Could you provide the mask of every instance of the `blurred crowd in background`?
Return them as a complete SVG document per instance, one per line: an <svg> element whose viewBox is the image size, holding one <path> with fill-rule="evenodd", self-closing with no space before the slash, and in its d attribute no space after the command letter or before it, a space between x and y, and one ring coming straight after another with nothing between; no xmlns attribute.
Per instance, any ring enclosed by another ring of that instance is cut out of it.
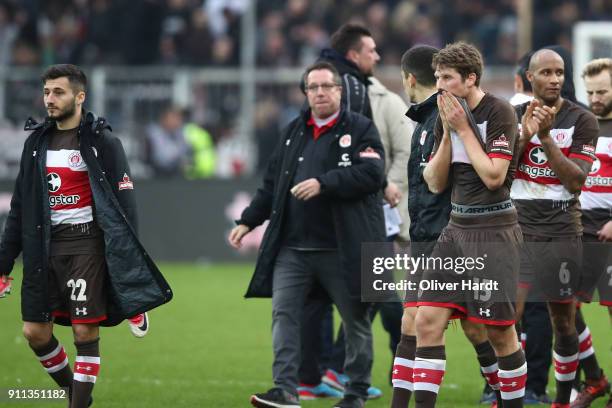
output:
<svg viewBox="0 0 612 408"><path fill-rule="evenodd" d="M87 67L103 66L122 67L154 66L238 69L241 59L242 19L252 0L0 0L0 68L24 67L36 69L52 64L72 63ZM127 79L107 92L108 101L100 114L108 117L125 141L140 176L229 177L261 171L276 140L279 129L296 115L305 98L295 86L257 85L251 147L238 137L239 83L220 86L192 85L193 102L186 111L162 96L172 93L172 85L139 83L135 80ZM320 50L328 45L330 35L345 22L359 23L369 28L376 42L382 65L398 67L402 53L414 44L422 43L440 47L457 40L465 40L476 45L483 54L486 66L513 66L517 61L518 0L442 0L434 2L427 0L261 0L256 2L256 62L258 68L301 68L315 61ZM612 21L612 2L605 0L534 0L532 43L534 49L551 44L559 44L571 51L572 27L578 21ZM11 159L18 158L23 132L13 136L28 115L44 115L39 82L13 81L4 85L5 106L0 115L0 143L6 147L0 155L0 177L12 177ZM137 87L143 100L135 102L120 91ZM198 164L198 158L209 164Z"/></svg>
<svg viewBox="0 0 612 408"><path fill-rule="evenodd" d="M157 64L208 66L237 66L240 61L240 19L251 0L0 0L0 65L46 65L55 63L148 65ZM425 43L438 46L461 39L474 43L482 52L487 64L514 64L516 60L517 0L443 0L434 2L427 0L350 0L344 1L322 0L268 0L257 2L257 63L262 66L303 66L309 63L327 43L330 34L342 24L350 21L364 24L372 31L385 64L398 64L403 51L417 43ZM571 30L574 23L583 20L612 20L612 2L604 0L534 0L533 47L537 48L549 44L561 44L571 49Z"/></svg>

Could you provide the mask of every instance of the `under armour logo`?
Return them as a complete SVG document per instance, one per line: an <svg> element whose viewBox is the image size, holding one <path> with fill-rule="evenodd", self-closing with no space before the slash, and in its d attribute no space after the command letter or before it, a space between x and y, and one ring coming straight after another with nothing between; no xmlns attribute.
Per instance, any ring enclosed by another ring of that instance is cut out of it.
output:
<svg viewBox="0 0 612 408"><path fill-rule="evenodd" d="M54 364L50 361L43 363L47 366L51 366Z"/></svg>
<svg viewBox="0 0 612 408"><path fill-rule="evenodd" d="M572 295L572 288L568 288L566 289L560 289L560 295L563 296L568 295Z"/></svg>
<svg viewBox="0 0 612 408"><path fill-rule="evenodd" d="M79 370L90 371L93 369L89 366L81 366L77 365L76 368L76 370Z"/></svg>
<svg viewBox="0 0 612 408"><path fill-rule="evenodd" d="M567 366L564 365L556 367L560 370L566 370L567 368Z"/></svg>
<svg viewBox="0 0 612 408"><path fill-rule="evenodd" d="M426 378L427 376L427 374L423 372L422 373L414 374L413 373L413 377L415 377Z"/></svg>
<svg viewBox="0 0 612 408"><path fill-rule="evenodd" d="M484 308L479 308L479 314L482 316L491 317L491 312L489 308L483 309Z"/></svg>
<svg viewBox="0 0 612 408"><path fill-rule="evenodd" d="M514 387L519 384L517 382L513 382L508 384L500 383L500 386L505 387Z"/></svg>
<svg viewBox="0 0 612 408"><path fill-rule="evenodd" d="M76 314L77 316L82 315L87 315L87 308L85 307L81 308L83 309L75 308Z"/></svg>
<svg viewBox="0 0 612 408"><path fill-rule="evenodd" d="M399 374L399 370L398 369L394 369L393 372L393 374Z"/></svg>

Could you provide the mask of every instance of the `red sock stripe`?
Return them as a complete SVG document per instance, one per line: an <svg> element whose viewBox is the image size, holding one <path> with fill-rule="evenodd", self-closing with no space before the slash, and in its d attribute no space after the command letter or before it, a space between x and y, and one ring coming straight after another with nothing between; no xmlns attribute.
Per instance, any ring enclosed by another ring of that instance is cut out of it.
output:
<svg viewBox="0 0 612 408"><path fill-rule="evenodd" d="M486 379L488 384L494 389L499 389L499 383L498 372L496 371L497 372L487 373L483 373Z"/></svg>
<svg viewBox="0 0 612 408"><path fill-rule="evenodd" d="M592 338L590 334L584 339L584 340L579 343L579 352L581 353L587 351L592 345Z"/></svg>
<svg viewBox="0 0 612 408"><path fill-rule="evenodd" d="M412 382L413 380L413 369L414 368L401 365L395 365L393 366L393 370L392 379L402 380Z"/></svg>
<svg viewBox="0 0 612 408"><path fill-rule="evenodd" d="M415 367L413 370L413 383L429 383L434 384L439 386L442 382L444 375L444 370L427 369L425 368Z"/></svg>
<svg viewBox="0 0 612 408"><path fill-rule="evenodd" d="M576 357L576 360L568 362L560 362L553 358L554 365L555 369L555 372L561 374L570 374L577 371L578 365L579 365L579 361Z"/></svg>
<svg viewBox="0 0 612 408"><path fill-rule="evenodd" d="M527 377L526 373L515 377L501 378L499 383L500 387L500 391L507 393L518 391L525 388Z"/></svg>
<svg viewBox="0 0 612 408"><path fill-rule="evenodd" d="M67 356L63 347L61 347L57 353L47 359L41 361L41 364L47 369L49 369L56 366L61 364L66 360Z"/></svg>
<svg viewBox="0 0 612 408"><path fill-rule="evenodd" d="M99 372L100 366L99 364L82 362L75 362L74 367L74 373L78 373L80 374L93 376L97 376Z"/></svg>

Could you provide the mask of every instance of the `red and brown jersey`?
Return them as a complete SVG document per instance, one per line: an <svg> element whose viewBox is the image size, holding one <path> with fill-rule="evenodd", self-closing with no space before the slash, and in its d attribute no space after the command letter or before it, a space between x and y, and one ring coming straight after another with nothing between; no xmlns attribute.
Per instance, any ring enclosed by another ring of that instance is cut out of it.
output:
<svg viewBox="0 0 612 408"><path fill-rule="evenodd" d="M56 130L51 134L46 159L48 191L52 225L63 224L82 224L93 221L92 210L92 194L89 181L87 167L80 153L79 148L76 128L69 130Z"/></svg>
<svg viewBox="0 0 612 408"><path fill-rule="evenodd" d="M518 145L517 128L517 118L514 110L508 102L487 93L480 102L471 112L478 131L476 136L479 140L483 149L490 158L502 158L511 162L503 186L493 192L487 188L475 170L467 153L465 146L455 131L450 132L452 147L452 162L451 175L452 195L451 199L454 204L466 206L479 206L499 203L509 200L512 181L517 165L517 159L514 153ZM436 141L436 151L443 135L443 127L440 119L438 118L435 131Z"/></svg>
<svg viewBox="0 0 612 408"><path fill-rule="evenodd" d="M525 234L554 237L563 236L573 236L582 234L582 224L580 220L580 209L578 194L572 194L563 186L560 180L551 168L541 143L535 134L528 143L520 160L515 180L512 185L511 195L519 213L519 222ZM550 133L551 137L564 155L571 159L579 159L591 163L596 159L594 142L598 134L599 128L595 116L585 109L565 99L557 114ZM516 107L520 118L525 111L527 103Z"/></svg>
<svg viewBox="0 0 612 408"><path fill-rule="evenodd" d="M600 119L599 122L600 129L599 136L596 143L595 152L596 159L593 163L591 170L583 187L580 198L580 202L582 210L582 221L584 229L584 233L594 235L603 227L603 225L612 219L612 119Z"/></svg>
<svg viewBox="0 0 612 408"><path fill-rule="evenodd" d="M96 253L103 253L103 235L93 218L93 202L87 167L80 153L77 129L65 130L55 129L50 135L46 158L46 165L50 211L52 227L51 232L51 255L62 255Z"/></svg>

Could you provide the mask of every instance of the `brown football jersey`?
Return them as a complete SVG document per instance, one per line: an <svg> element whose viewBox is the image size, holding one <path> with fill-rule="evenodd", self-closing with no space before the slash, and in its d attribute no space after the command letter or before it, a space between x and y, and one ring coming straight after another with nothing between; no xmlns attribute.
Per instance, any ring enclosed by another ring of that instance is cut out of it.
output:
<svg viewBox="0 0 612 408"><path fill-rule="evenodd" d="M566 189L550 166L544 150L538 138L535 134L528 143L520 160L515 180L512 186L511 196L518 210L519 222L525 234L553 237L582 235L582 226L578 194L572 194ZM565 156L571 159L579 159L592 163L595 159L594 142L600 130L595 116L584 108L565 99L555 118L550 135ZM528 104L517 106L519 117L523 115Z"/></svg>
<svg viewBox="0 0 612 408"><path fill-rule="evenodd" d="M511 161L504 183L499 189L492 191L487 188L473 167L464 145L460 138L455 131L451 131L452 155L451 179L452 193L451 201L455 204L473 206L499 203L510 199L510 189L518 161L514 152L518 146L517 127L517 119L513 107L506 101L487 93L480 102L471 112L479 132L478 137L483 149L490 158L501 158ZM438 118L435 131L436 141L436 151L443 135L443 128L440 118Z"/></svg>

